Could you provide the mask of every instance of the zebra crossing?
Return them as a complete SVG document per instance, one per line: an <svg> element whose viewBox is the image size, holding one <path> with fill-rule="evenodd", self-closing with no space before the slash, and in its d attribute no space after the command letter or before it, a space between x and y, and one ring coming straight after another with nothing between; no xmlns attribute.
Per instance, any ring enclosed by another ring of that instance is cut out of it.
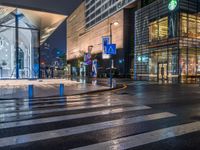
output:
<svg viewBox="0 0 200 150"><path fill-rule="evenodd" d="M53 149L57 150L61 149L79 149L83 150L108 149L129 149L167 139L200 131L200 121L188 122L182 122L182 124L176 124L175 121L180 117L176 114L171 112L157 110L150 106L142 105L135 105L129 101L116 98L114 98L110 95L96 94L98 95L93 95L71 96L63 98L41 98L29 100L27 99L0 100L0 150L13 149L19 150L40 149ZM162 125L167 122L166 126Z"/></svg>

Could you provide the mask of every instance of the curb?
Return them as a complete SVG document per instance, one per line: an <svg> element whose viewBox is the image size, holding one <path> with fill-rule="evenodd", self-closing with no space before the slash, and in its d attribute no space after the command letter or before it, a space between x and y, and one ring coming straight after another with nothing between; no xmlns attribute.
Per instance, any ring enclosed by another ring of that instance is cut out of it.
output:
<svg viewBox="0 0 200 150"><path fill-rule="evenodd" d="M57 98L61 98L61 99L66 97L69 96L75 96L82 95L93 94L107 92L113 92L125 89L127 88L127 85L123 84L119 84L119 85L116 86L118 87L112 88L99 90L86 92L74 94L69 95L65 95L61 97L60 96L56 96L40 97L35 97L31 99L27 98L0 98L0 100L11 100L16 99L14 100L25 99L33 100L36 99L42 99Z"/></svg>
<svg viewBox="0 0 200 150"><path fill-rule="evenodd" d="M109 92L114 92L120 90L126 89L127 87L127 85L123 84L117 86L121 86L119 87L108 89L98 90L94 91L81 93L77 94L67 95L70 96L74 96L81 95L92 94L106 92L111 91Z"/></svg>

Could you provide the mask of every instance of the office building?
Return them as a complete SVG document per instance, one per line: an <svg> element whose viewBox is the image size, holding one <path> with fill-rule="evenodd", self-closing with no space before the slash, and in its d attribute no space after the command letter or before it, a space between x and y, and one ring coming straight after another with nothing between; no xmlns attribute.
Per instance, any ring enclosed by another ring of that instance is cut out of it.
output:
<svg viewBox="0 0 200 150"><path fill-rule="evenodd" d="M93 58L98 60L99 64L99 68L105 71L110 65L110 59L107 60L103 58L103 45L102 38L107 36L111 38L110 32L112 28L112 43L117 44L117 55L113 57L115 66L122 77L129 77L134 74L134 80L144 80L168 82L188 82L186 83L197 82L200 75L200 0L140 0L104 0L106 1L98 0L85 0L74 12L68 19L68 33L67 37L68 41L68 61L72 66L79 65L79 61L84 61L81 53L87 52L89 46L92 46L92 50ZM110 29L110 24L115 22L118 22L118 26L113 26Z"/></svg>
<svg viewBox="0 0 200 150"><path fill-rule="evenodd" d="M117 48L117 55L113 57L114 61L114 65L116 76L121 77L126 77L130 76L131 63L133 59L134 43L134 13L136 9L138 4L135 0L115 0L111 1L105 0L106 1L100 0L95 1L91 0L86 0L71 14L67 20L67 56L68 62L71 66L73 72L77 72L73 74L79 74L79 71L82 69L80 64L83 62L84 54L88 52L89 47L92 47L92 59L98 59L98 72L99 76L106 76L107 72L108 72L111 65L109 57L105 56L103 53L103 38L110 38L112 33L112 41L109 42L116 44ZM114 23L118 23L116 27Z"/></svg>
<svg viewBox="0 0 200 150"><path fill-rule="evenodd" d="M195 82L200 75L200 0L158 0L136 11L135 16L135 26L136 30L135 35L136 38L135 43L135 79L140 80L165 81L172 82Z"/></svg>

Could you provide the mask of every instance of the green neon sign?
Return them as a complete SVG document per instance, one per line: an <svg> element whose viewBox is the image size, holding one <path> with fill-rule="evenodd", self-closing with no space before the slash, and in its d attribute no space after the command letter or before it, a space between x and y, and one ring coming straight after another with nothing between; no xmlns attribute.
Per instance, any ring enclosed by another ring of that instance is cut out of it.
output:
<svg viewBox="0 0 200 150"><path fill-rule="evenodd" d="M171 12L172 11L177 7L177 0L171 0L168 6L168 8Z"/></svg>

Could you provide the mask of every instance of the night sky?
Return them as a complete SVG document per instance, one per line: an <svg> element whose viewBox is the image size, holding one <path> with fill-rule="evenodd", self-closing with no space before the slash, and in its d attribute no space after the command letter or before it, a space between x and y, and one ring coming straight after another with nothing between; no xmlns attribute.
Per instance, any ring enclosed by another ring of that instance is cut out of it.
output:
<svg viewBox="0 0 200 150"><path fill-rule="evenodd" d="M5 4L20 6L42 10L46 10L48 11L55 12L63 14L68 15L79 5L82 0L0 0L0 3Z"/></svg>
<svg viewBox="0 0 200 150"><path fill-rule="evenodd" d="M33 9L47 11L62 14L66 15L70 15L76 7L80 4L82 0L0 0L0 4L23 7ZM55 60L56 56L52 56L52 50L55 49L60 50L64 52L66 51L66 22L64 22L54 33L46 42L47 43L50 45L49 50L45 49L43 44L42 48L41 46L41 53L46 53L48 54L43 54L43 56L46 56L51 57L46 59L51 59L52 63Z"/></svg>

